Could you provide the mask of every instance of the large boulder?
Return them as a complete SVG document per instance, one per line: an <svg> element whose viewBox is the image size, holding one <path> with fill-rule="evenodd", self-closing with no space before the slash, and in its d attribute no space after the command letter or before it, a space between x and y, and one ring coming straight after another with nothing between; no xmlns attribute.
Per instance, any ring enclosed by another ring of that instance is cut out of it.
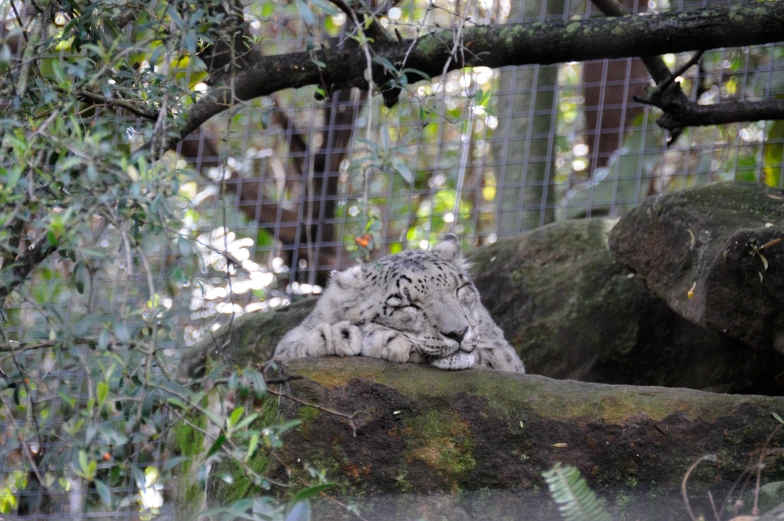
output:
<svg viewBox="0 0 784 521"><path fill-rule="evenodd" d="M724 334L750 347L763 352L784 352L784 243L781 228L784 223L784 196L781 191L752 183L720 183L685 190L647 199L637 208L622 218L610 235L610 246L616 261L630 269L655 294L680 315L694 323Z"/></svg>
<svg viewBox="0 0 784 521"><path fill-rule="evenodd" d="M700 464L689 479L687 487L695 513L713 518L705 499L709 490L717 499L766 449L765 440L773 433L770 446L777 446L784 437L770 411L784 411L784 398L716 394L684 389L604 385L482 370L450 372L413 364L400 365L367 358L328 358L295 360L287 364L286 374L305 377L290 382L286 391L296 400L280 400L282 420L301 419L301 426L287 434L276 458L281 463L267 468L273 478L287 482L308 476L302 461L327 470L327 477L338 485L331 493L348 502L358 503L365 519L415 519L426 513L429 519L461 518L456 512L470 512L473 519L497 519L511 516L515 519L557 519L557 514L540 473L558 462L576 466L618 519L685 519L680 483L689 467L707 454L716 459ZM771 450L763 474L765 482L784 478L784 454ZM319 519L332 518L330 506L321 505Z"/></svg>
<svg viewBox="0 0 784 521"><path fill-rule="evenodd" d="M524 361L529 372L562 379L642 385L677 386L724 392L778 393L784 389L774 378L784 367L784 357L774 353L753 353L726 335L697 326L679 316L643 287L630 272L612 260L607 239L617 220L588 219L553 224L470 252L476 284L486 307ZM642 233L637 242L645 243Z"/></svg>
<svg viewBox="0 0 784 521"><path fill-rule="evenodd" d="M484 304L526 364L528 372L557 378L620 384L675 386L724 392L775 394L784 391L784 383L774 377L784 369L784 357L776 353L754 353L730 337L693 324L681 317L639 284L628 270L612 261L606 238L617 220L588 219L557 223L468 252L473 273ZM183 365L189 375L211 354L222 353L222 360L238 365L270 359L280 338L305 318L315 304L315 299L309 299L271 313L257 313L239 317L231 326L220 329L187 354Z"/></svg>

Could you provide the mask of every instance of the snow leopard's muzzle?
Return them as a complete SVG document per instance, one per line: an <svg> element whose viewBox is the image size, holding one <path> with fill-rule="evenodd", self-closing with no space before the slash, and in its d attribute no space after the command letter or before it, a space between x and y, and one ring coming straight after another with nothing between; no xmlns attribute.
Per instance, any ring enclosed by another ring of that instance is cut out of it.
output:
<svg viewBox="0 0 784 521"><path fill-rule="evenodd" d="M452 370L459 370L471 368L478 362L475 352L478 343L479 335L477 325L466 326L465 331L449 332L439 331L440 345L436 347L432 345L420 350L430 364L441 369Z"/></svg>

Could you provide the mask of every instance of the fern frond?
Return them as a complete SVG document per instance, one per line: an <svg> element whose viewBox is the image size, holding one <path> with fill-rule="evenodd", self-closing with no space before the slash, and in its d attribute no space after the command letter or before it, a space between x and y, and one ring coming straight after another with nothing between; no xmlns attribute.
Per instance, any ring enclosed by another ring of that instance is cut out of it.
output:
<svg viewBox="0 0 784 521"><path fill-rule="evenodd" d="M612 521L611 517L604 509L602 504L575 467L569 466L563 466L558 462L553 468L542 473L548 485L551 495L556 503L563 518L568 521Z"/></svg>

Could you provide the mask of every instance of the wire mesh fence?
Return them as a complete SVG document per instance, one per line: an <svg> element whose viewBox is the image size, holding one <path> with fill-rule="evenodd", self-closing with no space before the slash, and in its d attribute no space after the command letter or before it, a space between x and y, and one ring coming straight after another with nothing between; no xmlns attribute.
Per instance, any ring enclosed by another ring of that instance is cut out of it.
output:
<svg viewBox="0 0 784 521"><path fill-rule="evenodd" d="M3 340L17 347L0 352L0 376L28 374L34 377L0 393L5 407L0 415L0 518L78 518L147 519L168 515L159 484L145 469L162 469L167 459L163 445L170 417L161 411L147 429L161 428L154 442L133 432L113 433L100 427L75 441L77 414L66 421L49 403L62 400L89 422L99 417L89 407L97 386L86 369L93 345L77 342L56 352L48 351L62 329L77 337L88 330L112 339L136 338L146 318L165 314L170 325L155 343L158 370L176 366L179 351L242 314L279 308L297 298L320 293L329 270L345 268L358 260L414 248L427 248L447 232L456 233L467 247L480 246L563 219L621 215L649 196L718 180L747 180L784 188L784 125L777 121L688 128L671 143L656 122L658 111L633 100L652 82L638 58L496 69L472 67L429 79L412 70L396 104L390 108L360 89L340 90L326 100L318 87L284 91L239 105L208 122L163 159L179 167L178 197L167 210L181 219L172 239L151 235L129 249L123 225L95 214L82 240L86 250L102 252L88 263L64 256L47 262L7 300ZM565 0L515 2L504 0L459 3L408 0L378 6L385 29L409 37L434 27L601 16L590 3ZM713 50L679 80L690 97L708 105L726 97L747 100L784 97L784 45ZM258 1L244 5L244 16L262 54L301 52L326 44L361 53L352 37L350 20L342 13L329 14L320 3ZM0 0L0 47L12 58L19 58L19 23L29 23L38 13L33 3ZM97 461L80 460L91 440L104 435L107 446L123 447L128 465L103 488L90 485L84 474L116 471L118 454L107 452ZM650 2L627 6L634 11L688 9L706 2ZM126 116L114 143L133 142L143 122ZM665 55L663 60L672 68L688 60L688 56ZM50 30L63 30L69 20L57 12ZM133 356L135 347L116 347L113 356ZM51 59L66 61L67 50L52 50ZM184 276L180 261L194 269L195 277ZM102 503L108 493L118 499Z"/></svg>

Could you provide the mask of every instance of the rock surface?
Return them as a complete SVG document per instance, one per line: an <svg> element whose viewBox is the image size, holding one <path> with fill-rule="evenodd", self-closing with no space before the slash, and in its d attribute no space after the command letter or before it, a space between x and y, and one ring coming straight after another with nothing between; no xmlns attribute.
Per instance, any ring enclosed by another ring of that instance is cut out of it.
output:
<svg viewBox="0 0 784 521"><path fill-rule="evenodd" d="M680 315L692 322L723 333L757 350L784 352L784 243L781 228L784 224L784 196L781 191L752 183L719 183L685 190L649 199L621 219L610 235L610 246L616 260L637 274L649 289Z"/></svg>
<svg viewBox="0 0 784 521"><path fill-rule="evenodd" d="M773 379L784 367L784 357L774 353L754 354L727 336L695 325L677 315L630 276L628 271L613 261L608 248L607 237L616 221L604 218L556 223L476 250L468 255L474 263L473 273L484 304L524 361L528 372L556 378L611 383L684 387L716 391L770 394L784 392L784 386Z"/></svg>
<svg viewBox="0 0 784 521"><path fill-rule="evenodd" d="M303 425L287 433L278 456L296 473L306 474L300 460L326 470L329 479L339 484L333 494L358 502L366 519L414 519L423 512L438 513L454 520L462 510L473 519L525 518L556 519L540 472L559 462L576 466L612 512L626 519L685 519L679 484L690 465L706 454L713 454L717 461L701 463L691 475L688 486L695 514L712 515L704 501L708 490L722 499L726 489L752 461L756 462L765 441L778 425L770 411L784 411L784 398L714 394L683 389L603 385L481 370L449 372L412 364L397 365L379 360L325 358L296 360L287 364L287 373L305 377L289 383L292 397L355 417L351 419L285 399L280 402L283 419L301 419ZM763 476L766 482L784 478L784 454L768 455ZM771 447L784 440L781 430L772 437ZM277 479L292 479L278 468ZM319 519L332 518L327 507Z"/></svg>
<svg viewBox="0 0 784 521"><path fill-rule="evenodd" d="M604 218L557 223L469 252L476 284L486 307L526 364L528 372L557 378L608 383L685 387L722 392L773 394L784 392L784 382L774 379L784 369L784 357L775 352L755 353L723 334L697 326L682 318L630 277L630 273L612 260L607 243L607 236L616 221ZM307 315L316 303L313 298L270 313L256 313L235 319L231 329L223 328L185 356L184 366L189 375L204 362L206 354L221 351L228 363L240 365L270 359L278 340Z"/></svg>

